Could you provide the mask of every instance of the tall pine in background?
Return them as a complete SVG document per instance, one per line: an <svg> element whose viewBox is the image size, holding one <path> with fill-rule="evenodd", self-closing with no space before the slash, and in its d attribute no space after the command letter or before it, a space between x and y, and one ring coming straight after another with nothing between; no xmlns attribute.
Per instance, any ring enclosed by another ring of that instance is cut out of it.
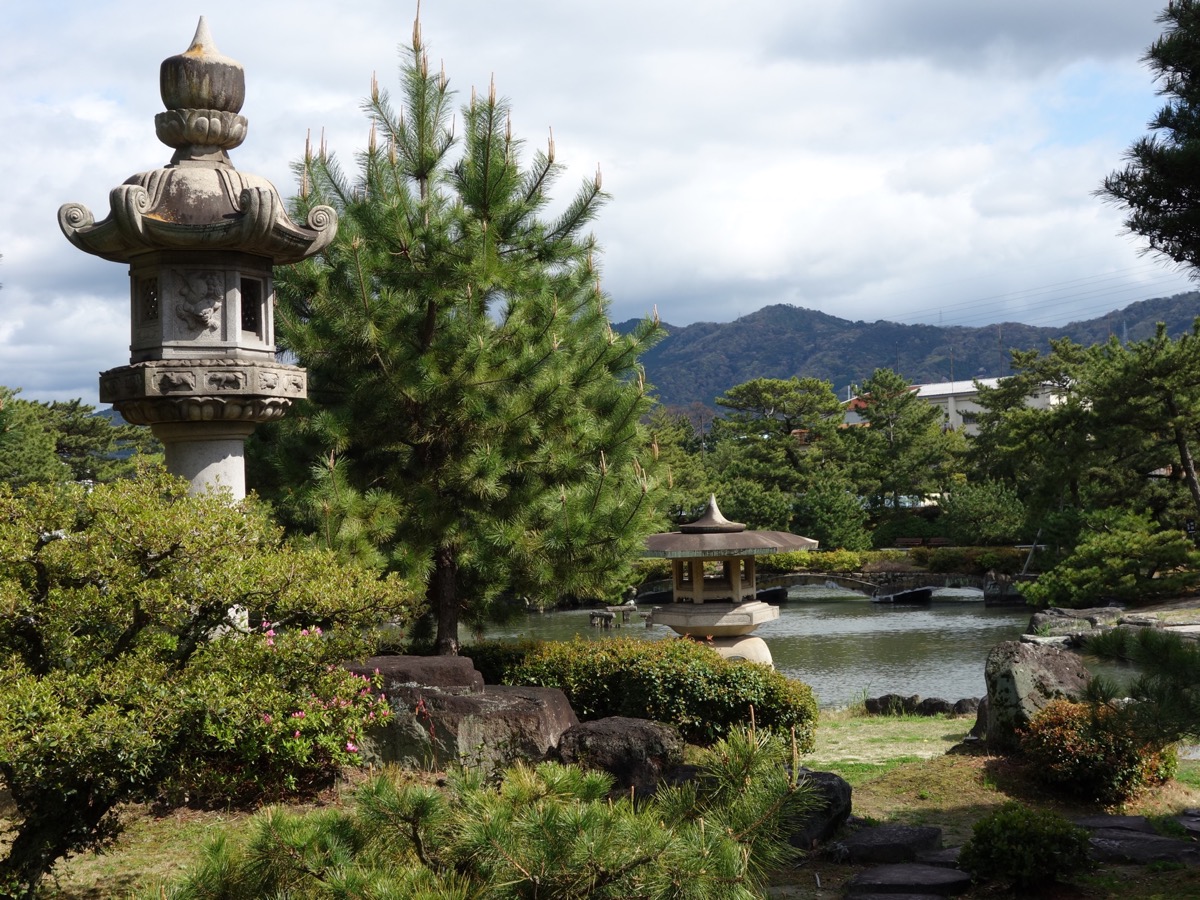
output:
<svg viewBox="0 0 1200 900"><path fill-rule="evenodd" d="M655 518L640 419L650 406L637 359L661 331L651 320L626 337L609 326L588 227L605 199L598 172L556 216L548 213L549 190L560 172L552 141L523 168L505 100L473 94L463 110L461 149L454 133L452 95L444 72L431 71L418 20L402 75L401 109L376 84L363 108L371 120L370 140L351 179L324 148L304 154L296 213L302 218L319 203L335 206L341 218L337 239L321 256L277 274L279 342L308 369L310 401L266 435L273 472L257 466L260 487L284 514L321 542L355 555L372 556L423 581L436 622L438 651L457 653L459 619L479 620L498 596L617 596Z"/></svg>
<svg viewBox="0 0 1200 900"><path fill-rule="evenodd" d="M1200 3L1195 0L1171 0L1157 19L1166 26L1163 34L1151 45L1144 58L1158 83L1158 93L1167 100L1149 124L1152 133L1135 141L1127 153L1127 166L1108 175L1096 194L1127 209L1124 227L1147 240L1148 248L1194 270L1200 268L1200 207L1197 203L1197 193L1200 189Z"/></svg>

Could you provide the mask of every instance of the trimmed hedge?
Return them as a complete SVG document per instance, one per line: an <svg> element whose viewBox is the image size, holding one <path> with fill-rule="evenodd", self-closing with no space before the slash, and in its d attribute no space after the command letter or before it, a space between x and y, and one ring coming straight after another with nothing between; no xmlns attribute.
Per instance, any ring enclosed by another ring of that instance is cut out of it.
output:
<svg viewBox="0 0 1200 900"><path fill-rule="evenodd" d="M1048 784L1087 801L1110 805L1122 803L1150 786L1164 783L1174 775L1177 763L1174 749L1149 742L1137 733L1116 709L1057 700L1048 705L1033 718L1021 739L1021 749L1033 764L1038 776Z"/></svg>
<svg viewBox="0 0 1200 900"><path fill-rule="evenodd" d="M556 687L563 690L581 721L620 715L674 724L689 743L707 744L726 736L734 726L749 724L752 706L757 726L786 732L794 727L799 750L809 753L814 747L818 708L811 688L770 668L750 662L726 660L705 644L685 639L653 641L619 638L595 641L577 638L569 642L479 645L464 649L488 682Z"/></svg>
<svg viewBox="0 0 1200 900"><path fill-rule="evenodd" d="M864 555L853 551L843 550L829 551L792 551L760 556L756 559L757 570L761 573L786 573L807 571L829 573L859 571L863 564Z"/></svg>

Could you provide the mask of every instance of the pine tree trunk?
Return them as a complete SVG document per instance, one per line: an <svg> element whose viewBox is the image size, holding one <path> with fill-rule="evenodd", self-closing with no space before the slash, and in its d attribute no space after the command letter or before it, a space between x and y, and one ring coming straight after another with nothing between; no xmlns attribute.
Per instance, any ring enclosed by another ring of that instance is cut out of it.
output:
<svg viewBox="0 0 1200 900"><path fill-rule="evenodd" d="M1200 482L1197 477L1196 468L1190 446L1183 428L1179 424L1179 414L1178 407L1173 397L1167 397L1166 402L1167 410L1175 423L1173 427L1174 436L1180 456L1181 466L1195 506L1200 515Z"/></svg>
<svg viewBox="0 0 1200 900"><path fill-rule="evenodd" d="M434 556L434 568L431 574L427 591L427 597L435 614L437 622L436 647L439 655L457 655L459 650L458 634L459 612L459 603L457 593L457 565L455 552L452 547L443 546L436 550Z"/></svg>

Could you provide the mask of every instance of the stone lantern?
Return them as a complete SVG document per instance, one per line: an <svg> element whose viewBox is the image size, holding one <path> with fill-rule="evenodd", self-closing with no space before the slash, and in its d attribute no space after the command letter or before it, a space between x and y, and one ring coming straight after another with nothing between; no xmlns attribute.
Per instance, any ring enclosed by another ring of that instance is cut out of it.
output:
<svg viewBox="0 0 1200 900"><path fill-rule="evenodd" d="M818 541L786 532L747 530L746 525L725 519L713 495L704 514L697 521L681 526L679 531L648 536L646 556L670 559L672 565L673 604L653 609L647 624L664 625L678 634L709 641L722 656L772 664L771 654L764 640L751 634L759 625L779 618L779 609L756 598L756 556L781 552L816 549Z"/></svg>
<svg viewBox="0 0 1200 900"><path fill-rule="evenodd" d="M307 392L305 369L277 362L273 327L273 266L301 261L326 247L336 234L337 214L331 207L315 207L304 225L293 224L275 187L265 179L235 170L227 152L244 142L248 121L239 114L246 93L242 65L220 54L202 17L190 47L160 64L160 92L167 111L155 115L157 138L175 151L168 166L134 175L110 192L110 214L98 223L82 204L66 204L59 211L59 224L70 242L86 252L129 265L131 308L130 364L100 374L100 397L132 424L148 425L165 446L167 469L190 480L193 493L212 487L228 488L235 498L245 497L244 442L258 423L276 419Z"/></svg>

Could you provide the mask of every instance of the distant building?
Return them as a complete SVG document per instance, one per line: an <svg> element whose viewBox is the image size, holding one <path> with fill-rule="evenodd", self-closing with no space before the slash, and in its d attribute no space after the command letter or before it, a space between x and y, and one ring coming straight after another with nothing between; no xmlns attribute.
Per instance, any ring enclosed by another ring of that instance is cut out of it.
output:
<svg viewBox="0 0 1200 900"><path fill-rule="evenodd" d="M995 388L999 383L999 378L983 378L975 380L964 380L913 385L911 389L924 400L940 409L944 417L944 427L949 430L961 430L970 435L978 434L977 417L981 410L979 405L977 383L988 388ZM845 406L845 424L861 424L863 420L858 411L866 404L861 397L853 397ZM1055 395L1047 388L1027 399L1027 405L1033 408L1046 408L1055 404Z"/></svg>

